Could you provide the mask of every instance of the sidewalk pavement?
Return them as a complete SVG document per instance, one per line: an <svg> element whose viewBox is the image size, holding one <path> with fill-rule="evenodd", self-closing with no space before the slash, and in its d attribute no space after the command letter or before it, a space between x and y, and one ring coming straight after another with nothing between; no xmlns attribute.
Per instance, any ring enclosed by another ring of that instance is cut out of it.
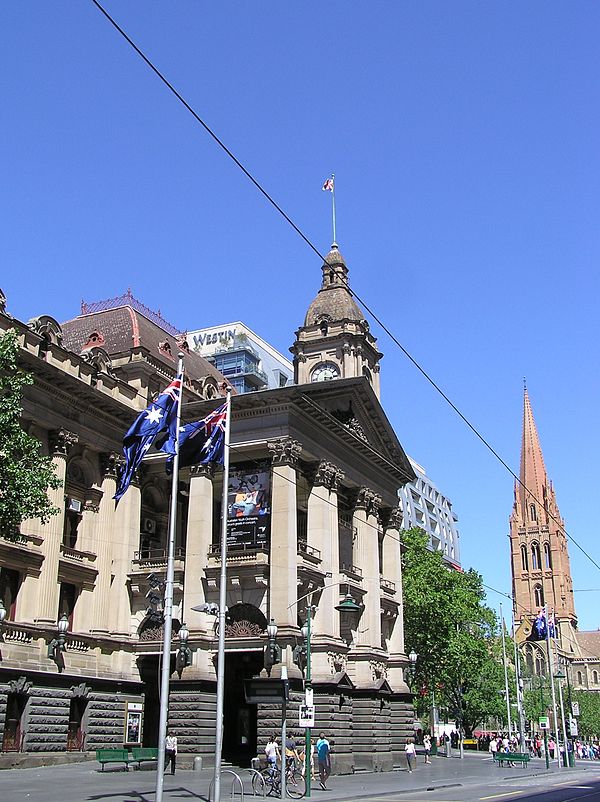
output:
<svg viewBox="0 0 600 802"><path fill-rule="evenodd" d="M457 758L433 757L431 764L425 764L421 755L416 770L348 775L333 775L329 778L327 792L320 789L318 781L313 785L312 798L317 802L352 800L390 795L397 797L409 792L447 788L524 779L542 778L549 775L555 780L559 772L567 778L575 779L585 772L600 779L600 761L578 761L574 769L558 769L555 762L547 772L544 760L533 759L527 767L502 767L494 765L489 755L480 753L467 753L463 760ZM103 772L95 761L26 769L14 769L0 772L0 800L6 802L155 802L155 769L147 766L139 770L124 770L107 766ZM212 771L178 770L174 776L164 775L164 802L178 802L182 800L207 800L212 776ZM231 800L232 775L223 775L221 795L223 802ZM246 778L245 795L251 796L248 771L240 770Z"/></svg>

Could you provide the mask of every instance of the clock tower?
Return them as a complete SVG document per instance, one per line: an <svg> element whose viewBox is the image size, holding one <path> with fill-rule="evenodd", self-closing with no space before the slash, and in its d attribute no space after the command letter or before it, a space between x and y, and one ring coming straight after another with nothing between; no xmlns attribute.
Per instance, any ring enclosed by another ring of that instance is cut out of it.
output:
<svg viewBox="0 0 600 802"><path fill-rule="evenodd" d="M297 384L365 376L371 384L376 395L380 397L379 362L383 355L377 350L375 337L370 333L369 326L348 285L348 268L335 242L322 265L322 285L316 297L309 306L303 326L296 331L296 340L290 350L293 355L294 379Z"/></svg>

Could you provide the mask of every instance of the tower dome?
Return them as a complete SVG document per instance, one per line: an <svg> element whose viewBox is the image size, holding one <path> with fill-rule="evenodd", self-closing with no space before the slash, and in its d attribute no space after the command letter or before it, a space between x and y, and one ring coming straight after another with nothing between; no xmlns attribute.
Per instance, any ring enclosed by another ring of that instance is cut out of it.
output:
<svg viewBox="0 0 600 802"><path fill-rule="evenodd" d="M316 297L309 306L305 317L304 326L312 326L323 320L343 320L360 321L364 320L364 315L355 301L349 289L348 280L348 269L344 259L338 248L337 244L334 243L322 266L322 285Z"/></svg>

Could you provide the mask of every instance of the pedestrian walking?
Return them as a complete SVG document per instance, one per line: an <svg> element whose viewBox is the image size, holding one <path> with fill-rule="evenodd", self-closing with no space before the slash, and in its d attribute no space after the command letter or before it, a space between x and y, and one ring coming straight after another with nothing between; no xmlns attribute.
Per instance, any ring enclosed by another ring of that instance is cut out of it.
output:
<svg viewBox="0 0 600 802"><path fill-rule="evenodd" d="M416 763L416 752L415 745L413 739L408 739L405 745L405 752L407 760L408 770L411 774L413 769Z"/></svg>
<svg viewBox="0 0 600 802"><path fill-rule="evenodd" d="M316 747L318 761L320 781L320 785L323 790L327 790L326 782L331 772L330 745L324 733L320 733L319 739L317 740Z"/></svg>
<svg viewBox="0 0 600 802"><path fill-rule="evenodd" d="M277 762L280 755L279 749L275 735L271 735L264 750L267 762L267 765L273 775L277 766Z"/></svg>
<svg viewBox="0 0 600 802"><path fill-rule="evenodd" d="M175 774L177 750L177 737L167 730L165 741L165 774L170 764L171 770L171 775Z"/></svg>
<svg viewBox="0 0 600 802"><path fill-rule="evenodd" d="M425 757L425 764L430 763L429 757L431 752L431 739L427 732L424 736L423 741Z"/></svg>

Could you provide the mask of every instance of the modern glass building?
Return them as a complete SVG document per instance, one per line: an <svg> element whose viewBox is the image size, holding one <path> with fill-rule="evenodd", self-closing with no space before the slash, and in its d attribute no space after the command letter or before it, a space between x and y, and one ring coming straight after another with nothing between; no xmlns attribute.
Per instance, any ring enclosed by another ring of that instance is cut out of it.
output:
<svg viewBox="0 0 600 802"><path fill-rule="evenodd" d="M293 364L269 344L241 322L236 322L190 332L187 337L191 347L210 362L227 378L238 393L245 393L261 390L282 387L293 383Z"/></svg>
<svg viewBox="0 0 600 802"><path fill-rule="evenodd" d="M458 517L453 510L451 501L443 495L427 475L424 467L409 457L409 461L417 477L414 482L404 485L399 491L400 504L402 511L402 528L407 529L417 526L423 529L429 537L431 549L442 552L445 559L455 567L460 567L459 534L457 527Z"/></svg>

